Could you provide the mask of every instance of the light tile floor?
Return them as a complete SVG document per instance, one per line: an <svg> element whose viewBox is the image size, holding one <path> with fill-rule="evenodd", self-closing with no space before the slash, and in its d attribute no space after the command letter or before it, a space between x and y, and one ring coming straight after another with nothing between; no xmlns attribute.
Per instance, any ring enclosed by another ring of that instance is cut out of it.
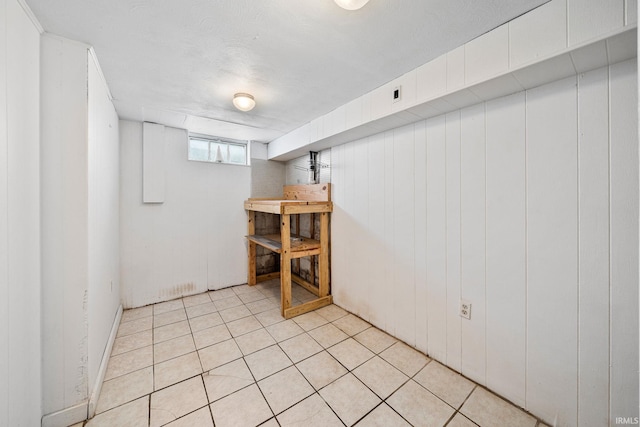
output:
<svg viewBox="0 0 640 427"><path fill-rule="evenodd" d="M205 293L124 312L112 352L95 417L72 427L163 426L177 427L320 426L442 426L457 427L482 426L539 427L544 425L530 415L334 304L285 321L279 314L279 282L275 280L250 287L246 285ZM294 305L313 299L313 295L296 286L292 291Z"/></svg>

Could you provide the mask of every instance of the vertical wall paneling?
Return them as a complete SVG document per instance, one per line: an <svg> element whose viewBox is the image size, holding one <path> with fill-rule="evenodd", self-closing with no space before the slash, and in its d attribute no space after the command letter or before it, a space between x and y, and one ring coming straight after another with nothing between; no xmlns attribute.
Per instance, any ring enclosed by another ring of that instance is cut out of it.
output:
<svg viewBox="0 0 640 427"><path fill-rule="evenodd" d="M610 169L610 209L611 302L611 393L610 397L611 417L638 417L638 247L638 129L637 68L636 59L610 66Z"/></svg>
<svg viewBox="0 0 640 427"><path fill-rule="evenodd" d="M343 231L344 235L349 243L343 255L346 267L345 272L345 283L347 291L344 295L349 297L349 305L353 304L352 299L360 299L359 287L354 286L354 281L356 274L355 269L350 268L355 260L353 252L353 242L357 234L354 228L357 224L357 220L354 216L355 180L356 175L355 166L355 144L349 144L344 147L344 195L343 206L346 213L347 224ZM357 309L354 314L360 315L363 310L361 305L357 305Z"/></svg>
<svg viewBox="0 0 640 427"><path fill-rule="evenodd" d="M460 212L461 228L461 297L472 304L471 319L462 319L461 336L462 343L461 354L461 373L482 384L486 384L485 356L486 352L485 341L485 246L486 242L485 231L485 107L484 103L461 110L461 145L460 164L461 178L460 182L461 200Z"/></svg>
<svg viewBox="0 0 640 427"><path fill-rule="evenodd" d="M414 179L414 125L409 125L393 130L394 141L393 150L393 178L394 210L393 214L395 234L393 263L395 284L393 297L395 328L396 336L413 346L415 345L415 270L414 250L415 240L414 224L415 220L414 199L415 184Z"/></svg>
<svg viewBox="0 0 640 427"><path fill-rule="evenodd" d="M0 94L0 204L0 324L0 384L0 425L15 426L41 425L41 319L40 204L39 200L40 182L40 73L40 33L18 0L0 1Z"/></svg>
<svg viewBox="0 0 640 427"><path fill-rule="evenodd" d="M368 139L358 140L353 145L353 157L350 169L354 173L353 184L354 189L352 211L354 229L352 229L355 238L351 239L350 251L353 261L350 265L364 266L368 265L367 252L369 245L369 221L368 194L369 186ZM367 320L371 317L370 295L368 291L372 279L371 270L365 267L351 277L349 286L360 301L361 310L357 314ZM355 237L362 236L362 238Z"/></svg>
<svg viewBox="0 0 640 427"><path fill-rule="evenodd" d="M143 165L142 169L143 177L143 203L160 203L164 202L165 192L165 150L164 125L144 122L143 127Z"/></svg>
<svg viewBox="0 0 640 427"><path fill-rule="evenodd" d="M0 342L9 343L9 282L8 278L9 234L8 211L8 141L7 92L7 70L8 66L7 49L7 0L0 0ZM0 425L9 425L9 399L11 386L8 381L1 381L0 386ZM9 359L8 346L0 354L0 377L8 379L9 371Z"/></svg>
<svg viewBox="0 0 640 427"><path fill-rule="evenodd" d="M442 362L446 361L447 342L446 327L447 317L446 306L447 286L446 241L446 205L445 180L446 176L445 159L446 142L445 121L445 116L439 116L426 121L427 147L427 287L427 318L428 352L430 356Z"/></svg>
<svg viewBox="0 0 640 427"><path fill-rule="evenodd" d="M385 179L384 184L384 192L385 196L384 203L384 214L385 232L384 241L385 263L385 282L388 284L395 283L394 269L392 263L394 255L395 237L394 205L395 201L394 186L394 146L393 131L384 132L384 175ZM386 285L384 289L384 305L381 307L384 314L384 318L383 329L393 335L395 334L394 323L392 318L393 314L394 287Z"/></svg>
<svg viewBox="0 0 640 427"><path fill-rule="evenodd" d="M609 412L608 398L609 386L609 370L600 368L609 365L609 226L609 119L608 68L602 68L578 76L578 132L579 240L578 363L578 425L607 425Z"/></svg>
<svg viewBox="0 0 640 427"><path fill-rule="evenodd" d="M624 22L624 0L609 0L605 1L597 0L567 0L568 4L567 12L568 14L568 45L571 46L584 42L622 26Z"/></svg>
<svg viewBox="0 0 640 427"><path fill-rule="evenodd" d="M491 101L486 103L486 306L487 386L523 407L525 403L525 290L525 152L525 97L523 92Z"/></svg>
<svg viewBox="0 0 640 427"><path fill-rule="evenodd" d="M461 318L459 314L459 306L461 285L460 276L460 252L461 248L460 217L460 110L446 114L445 168L446 172L445 178L446 204L446 295L447 365L460 372L461 358Z"/></svg>
<svg viewBox="0 0 640 427"><path fill-rule="evenodd" d="M426 254L427 240L427 216L426 160L426 124L423 120L414 124L414 192L413 196L414 204L414 271L415 293L413 301L415 314L415 346L423 352L427 353L427 290L426 286L427 274Z"/></svg>
<svg viewBox="0 0 640 427"><path fill-rule="evenodd" d="M520 65L534 61L539 58L547 56L567 47L567 10L566 0L553 0L509 22L509 62L512 69Z"/></svg>
<svg viewBox="0 0 640 427"><path fill-rule="evenodd" d="M527 408L547 419L557 419L561 425L575 425L577 409L577 304L578 242L577 229L577 107L576 78L572 77L528 91L527 98L527 304Z"/></svg>
<svg viewBox="0 0 640 427"><path fill-rule="evenodd" d="M384 134L377 134L369 138L368 157L369 184L368 197L369 218L368 227L370 234L370 246L366 252L368 256L367 262L364 268L370 271L371 283L366 285L366 291L369 295L369 299L371 307L368 320L377 325L384 325L384 311L387 303L386 294L387 284L385 275L387 263L385 240L385 230L387 226L385 222L385 141Z"/></svg>
<svg viewBox="0 0 640 427"><path fill-rule="evenodd" d="M344 208L345 187L344 174L345 169L344 160L344 150L345 144L331 148L332 168L331 167L332 195L332 200L334 205L334 209L331 218L331 232L333 237L331 241L331 290L335 303L346 307L347 302L343 297L348 291L347 274L347 265L345 260L346 252L348 249L348 242L344 237L347 232L347 213Z"/></svg>

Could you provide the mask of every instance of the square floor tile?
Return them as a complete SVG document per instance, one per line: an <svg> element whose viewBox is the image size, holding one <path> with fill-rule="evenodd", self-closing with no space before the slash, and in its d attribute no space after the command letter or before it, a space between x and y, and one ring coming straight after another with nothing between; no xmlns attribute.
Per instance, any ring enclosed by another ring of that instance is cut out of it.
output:
<svg viewBox="0 0 640 427"><path fill-rule="evenodd" d="M309 331L325 324L329 322L326 319L316 313L312 311L295 317L293 319L300 327L306 331Z"/></svg>
<svg viewBox="0 0 640 427"><path fill-rule="evenodd" d="M329 323L319 327L308 332L320 345L326 348L330 347L348 338L348 336L342 331L332 324Z"/></svg>
<svg viewBox="0 0 640 427"><path fill-rule="evenodd" d="M219 313L216 312L205 315L189 319L189 323L192 332L196 332L205 329L223 324L224 322L221 317Z"/></svg>
<svg viewBox="0 0 640 427"><path fill-rule="evenodd" d="M153 365L153 346L148 346L128 352L113 356L109 360L107 370L105 374L104 380L109 380L119 376L139 370L145 367Z"/></svg>
<svg viewBox="0 0 640 427"><path fill-rule="evenodd" d="M372 352L360 344L352 338L350 338L329 348L327 351L349 370L352 370L374 356Z"/></svg>
<svg viewBox="0 0 640 427"><path fill-rule="evenodd" d="M237 337L245 334L262 328L262 326L253 315L229 322L228 321L226 325L233 337Z"/></svg>
<svg viewBox="0 0 640 427"><path fill-rule="evenodd" d="M407 375L411 377L417 373L421 369L431 360L423 354L416 350L401 342L397 342L380 354L381 357Z"/></svg>
<svg viewBox="0 0 640 427"><path fill-rule="evenodd" d="M278 306L271 301L267 299L262 299L256 301L245 304L248 309L254 314L262 313L263 312L274 309L278 309Z"/></svg>
<svg viewBox="0 0 640 427"><path fill-rule="evenodd" d="M430 361L414 378L414 380L450 405L457 409L460 407L476 385L459 374L447 368L435 361Z"/></svg>
<svg viewBox="0 0 640 427"><path fill-rule="evenodd" d="M143 331L152 329L153 323L153 317L145 317L120 324L117 333L117 337L123 337L129 335L135 334Z"/></svg>
<svg viewBox="0 0 640 427"><path fill-rule="evenodd" d="M249 316L251 316L251 312L243 305L238 306L226 309L219 312L224 322L229 322L233 321Z"/></svg>
<svg viewBox="0 0 640 427"><path fill-rule="evenodd" d="M270 346L276 344L275 340L272 337L263 327L257 330L235 338L237 344L244 355L247 355Z"/></svg>
<svg viewBox="0 0 640 427"><path fill-rule="evenodd" d="M154 315L154 327L159 327L178 322L182 321L187 320L186 311L182 308L177 310L161 313L163 314Z"/></svg>
<svg viewBox="0 0 640 427"><path fill-rule="evenodd" d="M347 374L318 392L345 424L349 426L353 424L365 415L382 401L352 374Z"/></svg>
<svg viewBox="0 0 640 427"><path fill-rule="evenodd" d="M199 294L186 297L183 297L183 303L185 308L212 302L210 297L209 297L208 293L203 293Z"/></svg>
<svg viewBox="0 0 640 427"><path fill-rule="evenodd" d="M513 405L480 387L476 387L474 391L459 411L478 425L492 427L503 426L518 427L535 427L537 422L535 418Z"/></svg>
<svg viewBox="0 0 640 427"><path fill-rule="evenodd" d="M153 315L153 305L148 306L125 310L123 312L121 319L121 323L129 322L130 321L139 319L144 317L148 317Z"/></svg>
<svg viewBox="0 0 640 427"><path fill-rule="evenodd" d="M216 427L227 427L256 426L274 416L257 385L252 385L245 388L215 402L210 405Z"/></svg>
<svg viewBox="0 0 640 427"><path fill-rule="evenodd" d="M241 358L227 364L214 369L203 375L205 385L210 403L231 394L255 382L253 376L249 370L243 358Z"/></svg>
<svg viewBox="0 0 640 427"><path fill-rule="evenodd" d="M96 409L96 413L101 413L108 410L128 402L132 401L152 392L153 390L153 367L150 366L141 370L106 381L103 383L98 403Z"/></svg>
<svg viewBox="0 0 640 427"><path fill-rule="evenodd" d="M413 425L422 425L432 427L443 427L456 411L434 395L412 380L410 380L391 396L387 399L386 403Z"/></svg>
<svg viewBox="0 0 640 427"><path fill-rule="evenodd" d="M332 322L344 316L348 315L348 312L339 307L334 304L329 305L319 309L315 310L315 312L326 319L327 321Z"/></svg>
<svg viewBox="0 0 640 427"><path fill-rule="evenodd" d="M277 308L274 308L257 314L255 316L262 325L266 327L285 321L281 314L279 306L279 301L277 304L269 300L267 301L270 302Z"/></svg>
<svg viewBox="0 0 640 427"><path fill-rule="evenodd" d="M323 351L295 365L316 390L318 390L334 381L348 372L340 363L327 352Z"/></svg>
<svg viewBox="0 0 640 427"><path fill-rule="evenodd" d="M447 427L477 427L477 425L461 414L460 413L456 413L456 414L453 418L447 425ZM537 427L541 427L539 424Z"/></svg>
<svg viewBox="0 0 640 427"><path fill-rule="evenodd" d="M291 366L258 382L258 385L272 410L274 414L278 414L314 393L314 389L311 386L295 367Z"/></svg>
<svg viewBox="0 0 640 427"><path fill-rule="evenodd" d="M238 306L242 306L243 302L236 296L231 297L214 301L214 304L216 308L220 311L224 310Z"/></svg>
<svg viewBox="0 0 640 427"><path fill-rule="evenodd" d="M202 373L203 371L197 353L195 352L181 356L159 363L154 366L154 386L155 390L158 390Z"/></svg>
<svg viewBox="0 0 640 427"><path fill-rule="evenodd" d="M211 413L209 407L205 407L200 409L174 421L166 425L166 427L214 427Z"/></svg>
<svg viewBox="0 0 640 427"><path fill-rule="evenodd" d="M292 363L283 351L276 345L274 345L244 357L246 362L257 381L258 381L291 365Z"/></svg>
<svg viewBox="0 0 640 427"><path fill-rule="evenodd" d="M193 339L191 335L186 335L159 343L154 345L154 361L156 364L173 358L193 352L196 350Z"/></svg>
<svg viewBox="0 0 640 427"><path fill-rule="evenodd" d="M260 292L256 289L253 289L253 290L243 293L239 295L238 296L243 303L246 304L265 299L266 297Z"/></svg>
<svg viewBox="0 0 640 427"><path fill-rule="evenodd" d="M285 427L343 427L344 425L331 409L327 405L318 394L314 394L277 416L278 421L280 426Z"/></svg>
<svg viewBox="0 0 640 427"><path fill-rule="evenodd" d="M171 386L151 394L150 415L150 427L158 427L175 420L182 416L194 411L199 408L206 406L208 402L203 383L202 378L198 376Z"/></svg>
<svg viewBox="0 0 640 427"><path fill-rule="evenodd" d="M385 399L395 391L410 378L401 372L384 360L376 356L358 367L352 373L381 398Z"/></svg>
<svg viewBox="0 0 640 427"><path fill-rule="evenodd" d="M190 334L191 332L188 321L184 321L176 323L156 328L154 328L153 333L153 339L154 343L157 343L175 338L184 335Z"/></svg>
<svg viewBox="0 0 640 427"><path fill-rule="evenodd" d="M287 340L280 342L280 346L293 362L296 363L313 355L323 350L323 348L312 338L307 333L303 333Z"/></svg>
<svg viewBox="0 0 640 427"><path fill-rule="evenodd" d="M233 339L229 339L229 340L221 342L205 348L198 350L198 352L202 365L204 371L208 371L242 357L242 353L236 343Z"/></svg>
<svg viewBox="0 0 640 427"><path fill-rule="evenodd" d="M197 331L193 333L193 336L195 343L197 349L201 349L227 340L231 338L231 334L230 334L226 325L223 324L213 327Z"/></svg>
<svg viewBox="0 0 640 427"><path fill-rule="evenodd" d="M255 286L250 286L247 284L243 284L245 285L234 286L231 288L235 293L236 295L240 295L246 293L254 291L256 289Z"/></svg>
<svg viewBox="0 0 640 427"><path fill-rule="evenodd" d="M97 415L88 421L85 426L88 427L103 427L126 426L139 426L148 424L149 416L149 396L145 396Z"/></svg>
<svg viewBox="0 0 640 427"><path fill-rule="evenodd" d="M230 288L226 288L222 289L209 292L208 293L209 296L211 300L215 302L215 301L231 297L236 296L235 292Z"/></svg>
<svg viewBox="0 0 640 427"><path fill-rule="evenodd" d="M394 344L398 340L374 327L365 330L354 336L354 339L377 354Z"/></svg>
<svg viewBox="0 0 640 427"><path fill-rule="evenodd" d="M154 316L168 312L184 308L184 303L183 305L182 299L173 300L160 303L154 304L153 308Z"/></svg>
<svg viewBox="0 0 640 427"><path fill-rule="evenodd" d="M152 339L153 335L151 329L129 335L114 339L114 344L112 350L111 356L113 356L133 350L145 347L152 345Z"/></svg>
<svg viewBox="0 0 640 427"><path fill-rule="evenodd" d="M298 335L305 331L296 323L291 319L269 326L265 329L272 335L274 339L278 342L286 340Z"/></svg>
<svg viewBox="0 0 640 427"><path fill-rule="evenodd" d="M191 306L186 308L187 317L191 319L197 317L213 313L218 311L212 302L202 304L193 306Z"/></svg>
<svg viewBox="0 0 640 427"><path fill-rule="evenodd" d="M362 420L356 425L359 427L411 427L411 425L386 404L382 403L372 411Z"/></svg>
<svg viewBox="0 0 640 427"><path fill-rule="evenodd" d="M332 322L333 324L350 336L355 335L365 330L371 326L371 325L358 317L352 314L348 314L348 315L340 318Z"/></svg>

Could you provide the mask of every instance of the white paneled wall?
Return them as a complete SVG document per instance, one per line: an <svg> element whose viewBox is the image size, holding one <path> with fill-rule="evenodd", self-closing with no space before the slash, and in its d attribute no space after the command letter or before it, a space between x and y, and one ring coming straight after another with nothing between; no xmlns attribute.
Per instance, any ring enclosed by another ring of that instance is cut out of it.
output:
<svg viewBox="0 0 640 427"><path fill-rule="evenodd" d="M332 218L332 290L335 302L553 424L563 426L615 425L615 417L638 417L638 163L636 62L632 60L477 105L332 148L332 175L334 207ZM471 320L457 316L461 297L472 303Z"/></svg>
<svg viewBox="0 0 640 427"><path fill-rule="evenodd" d="M0 0L0 375L0 426L39 426L42 406L40 398L42 389L41 370L40 266L39 166L40 138L39 132L40 120L40 83L39 74L40 52L40 26L30 19L31 13L18 0Z"/></svg>
<svg viewBox="0 0 640 427"><path fill-rule="evenodd" d="M121 296L124 308L135 307L246 282L246 243L241 237L246 233L246 215L242 202L251 195L251 171L250 167L187 161L187 134L185 130L166 127L164 131L165 147L164 177L166 185L164 204L142 204L142 123L120 121L121 196L120 201Z"/></svg>

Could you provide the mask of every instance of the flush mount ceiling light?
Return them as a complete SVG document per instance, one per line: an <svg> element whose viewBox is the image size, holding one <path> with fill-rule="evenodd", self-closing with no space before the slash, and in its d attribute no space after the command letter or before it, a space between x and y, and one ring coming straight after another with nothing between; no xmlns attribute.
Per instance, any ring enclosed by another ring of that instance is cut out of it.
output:
<svg viewBox="0 0 640 427"><path fill-rule="evenodd" d="M253 96L249 94L245 93L236 93L233 99L233 103L236 108L242 111L249 111L255 107L255 101Z"/></svg>
<svg viewBox="0 0 640 427"><path fill-rule="evenodd" d="M369 0L334 0L337 5L347 10L356 10L361 8L368 3Z"/></svg>

